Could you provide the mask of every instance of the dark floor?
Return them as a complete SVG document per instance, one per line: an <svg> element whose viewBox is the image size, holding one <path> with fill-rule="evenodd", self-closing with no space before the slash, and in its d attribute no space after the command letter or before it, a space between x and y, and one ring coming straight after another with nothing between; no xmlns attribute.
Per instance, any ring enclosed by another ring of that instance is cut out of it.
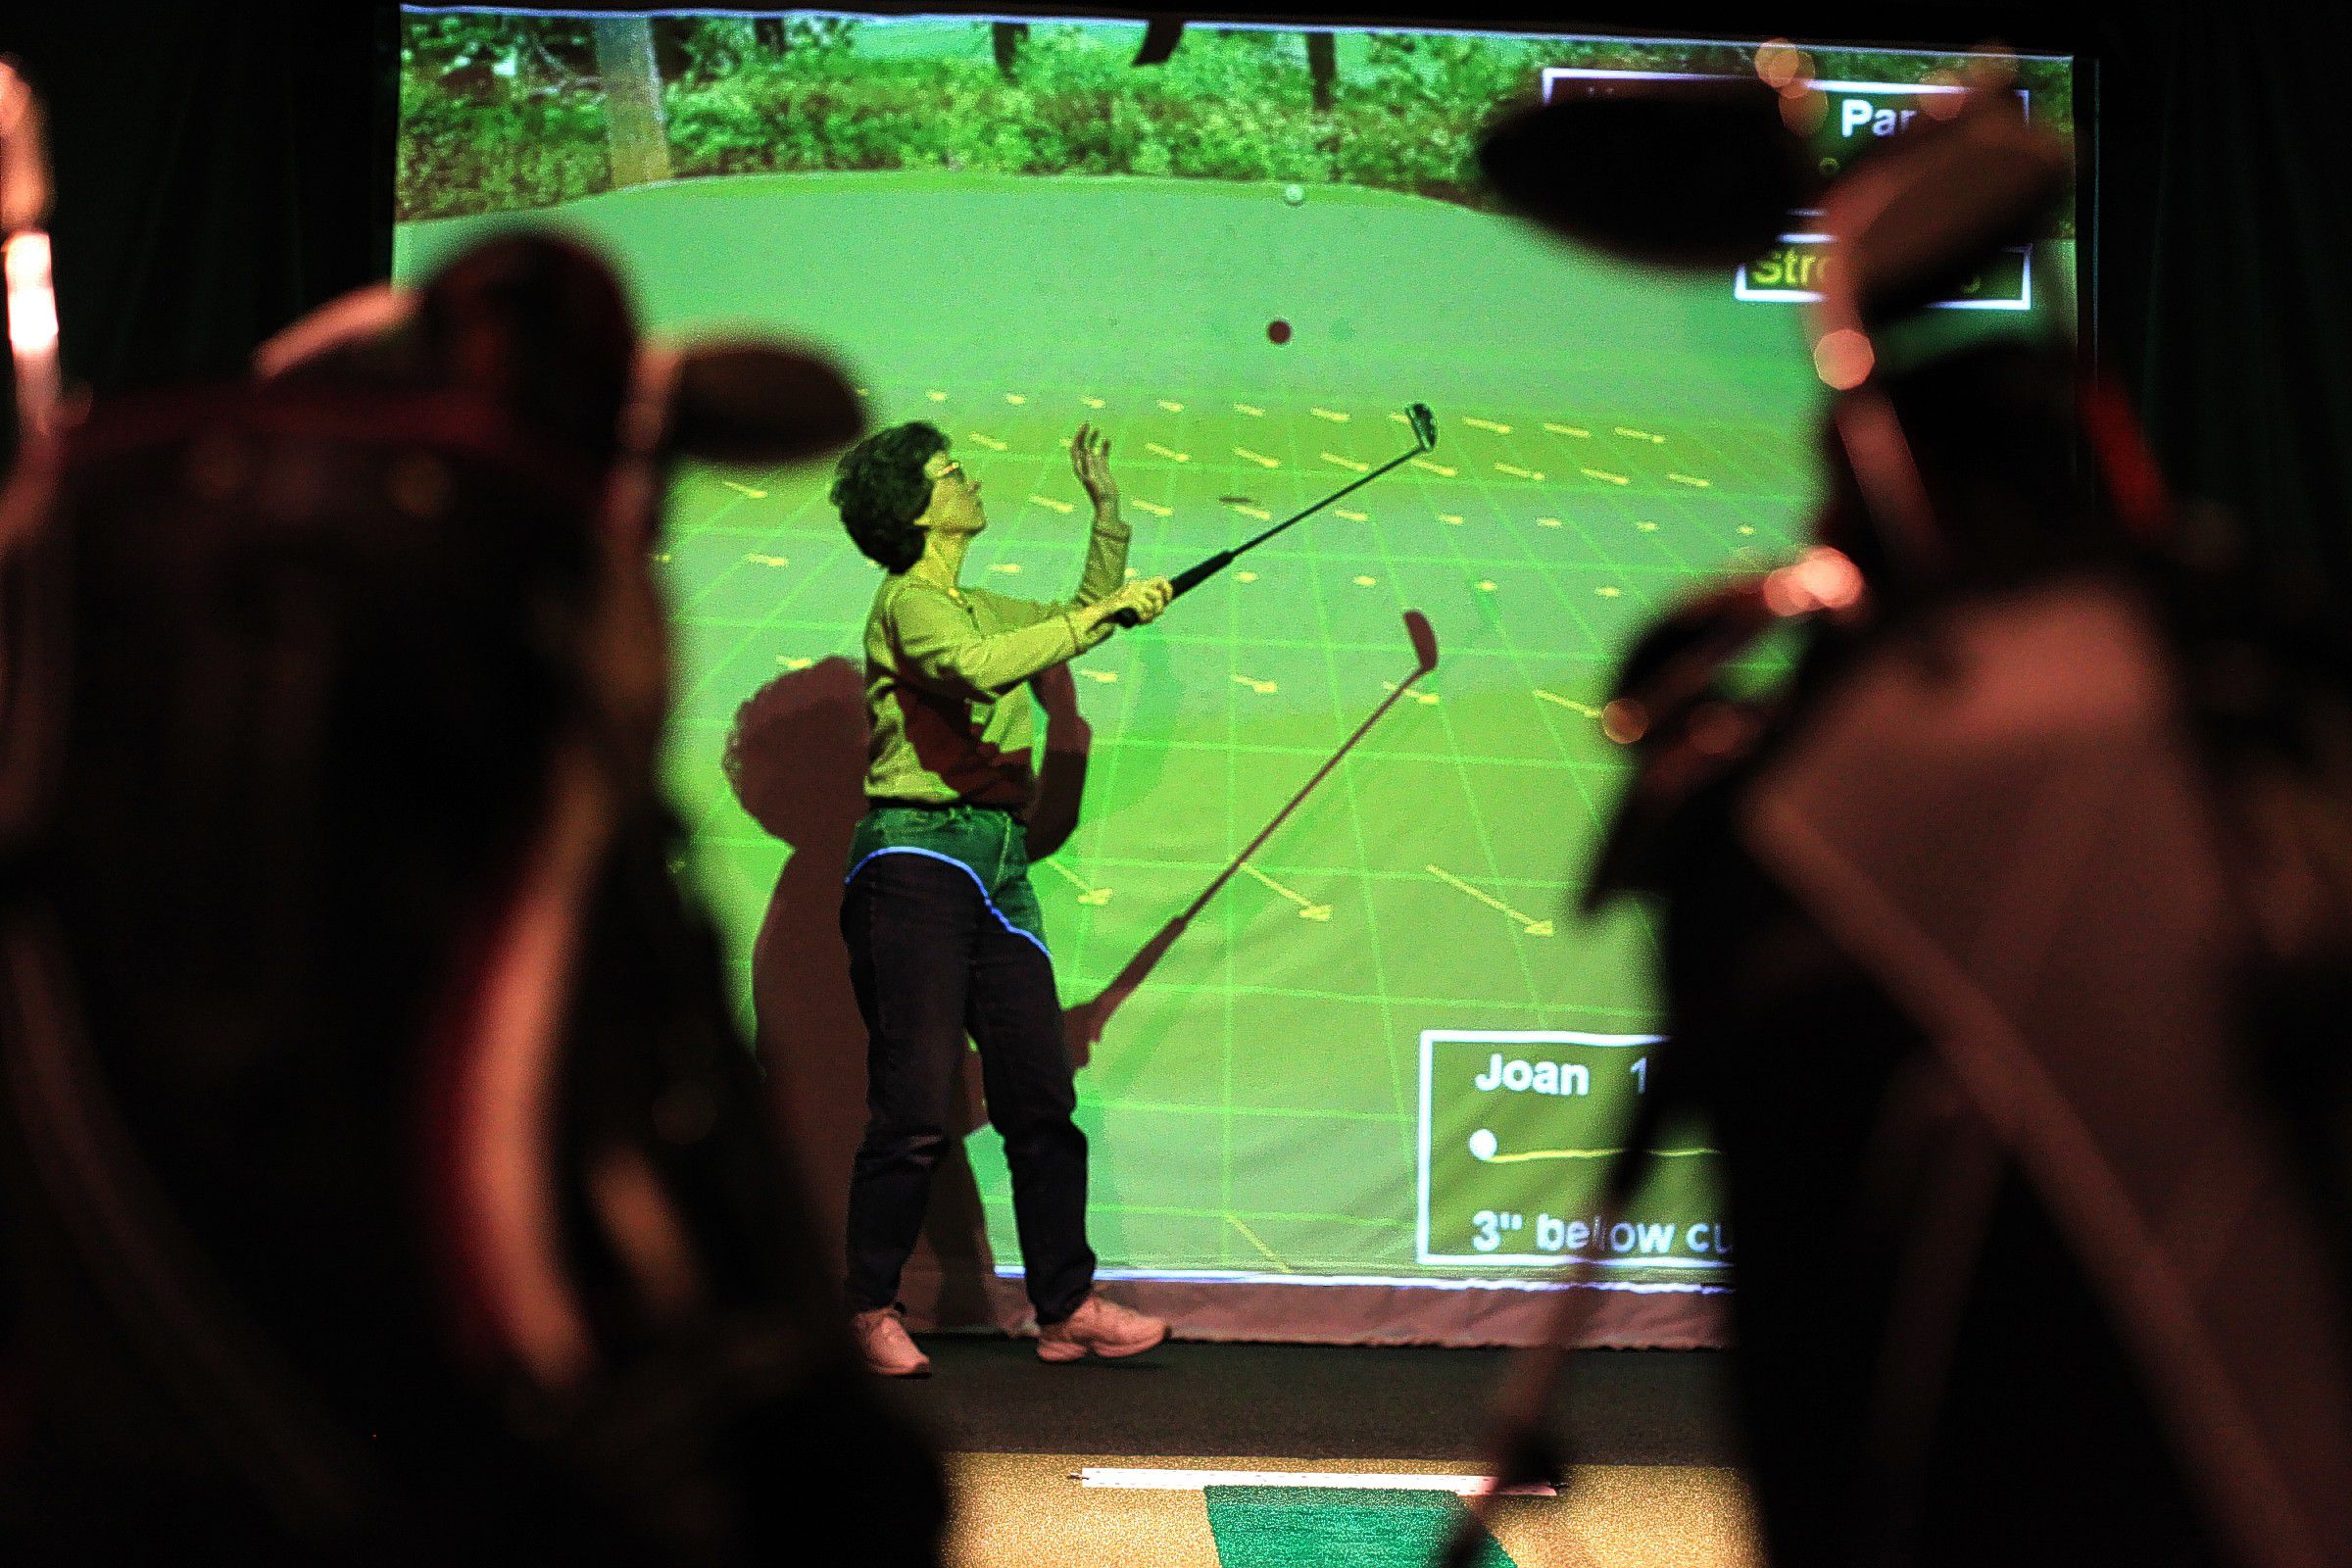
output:
<svg viewBox="0 0 2352 1568"><path fill-rule="evenodd" d="M1415 1348L1175 1344L1133 1361L1045 1366L1027 1340L927 1335L935 1375L896 1390L950 1452L1094 1452L1123 1455L1265 1455L1306 1459L1399 1458L1476 1461L1489 1393L1509 1361L1505 1351ZM1559 1429L1575 1463L1726 1465L1734 1462L1720 1352L1593 1350L1575 1355Z"/></svg>

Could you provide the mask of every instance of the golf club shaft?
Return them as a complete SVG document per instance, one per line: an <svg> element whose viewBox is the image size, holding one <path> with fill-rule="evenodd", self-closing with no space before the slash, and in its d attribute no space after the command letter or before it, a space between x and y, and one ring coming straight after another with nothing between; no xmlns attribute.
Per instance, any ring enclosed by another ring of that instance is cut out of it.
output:
<svg viewBox="0 0 2352 1568"><path fill-rule="evenodd" d="M1423 449L1416 445L1414 449L1396 458L1317 501L1289 517L1269 527L1232 550L1231 556L1237 558L1330 505L1420 455Z"/></svg>
<svg viewBox="0 0 2352 1568"><path fill-rule="evenodd" d="M1417 439L1413 448L1326 496L1241 544L1202 561L1171 579L1171 603L1244 555L1300 521L1429 450ZM1111 617L1120 626L1135 626L1140 620L1134 612L1122 610Z"/></svg>

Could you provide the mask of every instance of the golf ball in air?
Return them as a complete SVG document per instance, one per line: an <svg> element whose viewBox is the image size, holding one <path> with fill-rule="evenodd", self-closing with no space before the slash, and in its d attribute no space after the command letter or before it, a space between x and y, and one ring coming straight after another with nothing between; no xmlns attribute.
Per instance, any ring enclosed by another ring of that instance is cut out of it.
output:
<svg viewBox="0 0 2352 1568"><path fill-rule="evenodd" d="M1282 194L1286 203L1293 206L1302 204L1305 194L1302 186L1298 183L1285 184Z"/></svg>
<svg viewBox="0 0 2352 1568"><path fill-rule="evenodd" d="M1496 1134L1487 1129L1479 1129L1472 1134L1468 1142L1470 1152L1481 1161L1492 1160L1499 1149Z"/></svg>

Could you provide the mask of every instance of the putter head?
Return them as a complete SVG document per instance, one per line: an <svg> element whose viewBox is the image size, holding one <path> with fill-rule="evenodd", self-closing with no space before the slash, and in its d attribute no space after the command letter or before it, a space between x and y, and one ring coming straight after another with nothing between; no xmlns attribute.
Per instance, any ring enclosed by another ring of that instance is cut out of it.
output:
<svg viewBox="0 0 2352 1568"><path fill-rule="evenodd" d="M1615 81L1505 118L1488 133L1477 152L1481 170L1508 207L1569 240L1640 265L1717 270L1754 259L1776 243L1791 209L1810 206L1823 183L1816 161L1783 117L1781 95L1757 78Z"/></svg>
<svg viewBox="0 0 2352 1568"><path fill-rule="evenodd" d="M1404 624L1418 662L1417 674L1425 674L1435 669L1439 662L1439 649L1434 629L1426 616L1420 611L1407 609L1403 613Z"/></svg>
<svg viewBox="0 0 2352 1568"><path fill-rule="evenodd" d="M1434 450L1437 440L1434 415L1429 406L1423 403L1409 404L1406 414L1420 450L1425 453Z"/></svg>

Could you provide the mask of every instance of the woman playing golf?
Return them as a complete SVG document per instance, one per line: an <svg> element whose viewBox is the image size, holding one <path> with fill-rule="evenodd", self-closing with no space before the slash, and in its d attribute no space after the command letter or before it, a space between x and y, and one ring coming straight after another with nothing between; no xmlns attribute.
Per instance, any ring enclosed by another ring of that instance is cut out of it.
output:
<svg viewBox="0 0 2352 1568"><path fill-rule="evenodd" d="M954 1071L967 1033L978 1046L990 1117L1003 1139L1042 1360L1136 1354L1161 1342L1168 1326L1093 1294L1095 1256L1086 1240L1087 1141L1072 1119L1076 1093L1062 1042L1056 986L1027 865L1024 816L1034 792L1032 677L1101 644L1122 611L1149 623L1169 602L1167 579L1124 580L1128 539L1102 435L1083 425L1070 442L1073 470L1095 506L1086 563L1073 598L1053 604L1022 601L960 584L968 546L987 525L979 491L937 427L916 421L871 435L842 458L831 496L858 549L886 570L864 629L869 808L853 840L842 916L854 986L868 1034L868 1120L849 1193L847 1295L866 1363L885 1376L923 1376L930 1364L906 1331L896 1300L903 1266L917 1237L934 1170L946 1147Z"/></svg>

